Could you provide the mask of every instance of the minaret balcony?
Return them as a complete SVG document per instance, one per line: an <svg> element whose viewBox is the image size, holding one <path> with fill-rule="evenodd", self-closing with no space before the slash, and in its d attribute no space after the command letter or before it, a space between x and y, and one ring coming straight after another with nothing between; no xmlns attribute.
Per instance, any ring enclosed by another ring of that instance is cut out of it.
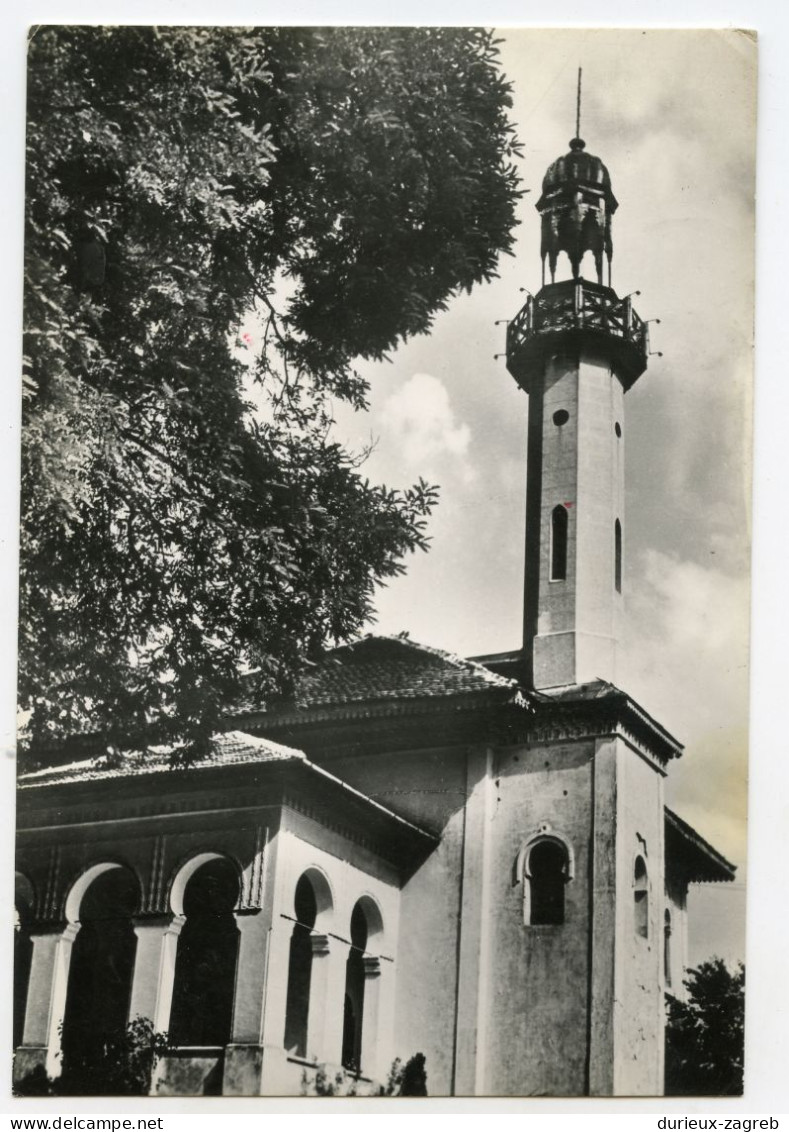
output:
<svg viewBox="0 0 789 1132"><path fill-rule="evenodd" d="M648 327L633 309L630 295L621 300L613 289L582 279L547 284L534 296L529 296L524 307L507 326L507 367L520 386L528 392L542 379L545 361L548 357L571 352L577 355L587 352L607 358L626 391L646 369L649 352Z"/></svg>

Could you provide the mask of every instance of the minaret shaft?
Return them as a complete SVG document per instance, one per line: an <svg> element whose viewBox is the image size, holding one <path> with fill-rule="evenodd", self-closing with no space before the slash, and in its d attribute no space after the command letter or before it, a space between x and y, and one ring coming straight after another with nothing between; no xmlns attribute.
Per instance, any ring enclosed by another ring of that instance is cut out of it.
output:
<svg viewBox="0 0 789 1132"><path fill-rule="evenodd" d="M529 396L523 656L528 680L538 690L601 679L617 683L617 666L622 644L624 548L624 394L645 370L648 354L647 328L632 308L630 295L621 300L612 289L575 279L545 286L508 325L507 362L510 371Z"/></svg>
<svg viewBox="0 0 789 1132"><path fill-rule="evenodd" d="M526 561L524 607L524 652L531 662L532 684L539 689L581 683L600 678L615 682L623 616L621 584L624 512L623 389L602 349L560 353L544 360L542 378L533 382L529 408Z"/></svg>

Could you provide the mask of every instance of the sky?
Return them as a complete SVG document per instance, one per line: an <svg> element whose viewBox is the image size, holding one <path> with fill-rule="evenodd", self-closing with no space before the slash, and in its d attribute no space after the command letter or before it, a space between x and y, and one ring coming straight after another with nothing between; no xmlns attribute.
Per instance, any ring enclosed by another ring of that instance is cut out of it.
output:
<svg viewBox="0 0 789 1132"><path fill-rule="evenodd" d="M520 170L524 188L514 257L501 257L498 280L457 298L435 321L432 333L400 347L388 363L360 367L371 386L370 413L355 415L338 407L338 431L354 448L376 441L365 471L373 479L402 488L420 475L441 486L441 501L431 523L432 547L409 561L407 575L378 592L376 632L408 631L415 640L469 656L519 647L522 608L527 400L505 368L503 325L523 304L522 286L535 293L540 287L539 217L534 207L546 167L565 151L574 133L577 67L583 67L581 135L608 167L619 206L613 220L613 285L620 295L640 290L633 303L642 318L652 319L650 367L625 398L626 457L625 586L627 620L622 686L687 746L667 781L667 801L739 868L736 885L696 894L702 927L726 902L732 927L724 948L731 959L743 955L743 883L745 873L754 254L755 44L743 33L715 31L549 31L502 31L501 64L514 89L512 116L525 150ZM701 934L699 953L713 944Z"/></svg>
<svg viewBox="0 0 789 1132"><path fill-rule="evenodd" d="M521 598L526 402L494 354L504 349L503 328L492 326L520 306L519 287L539 284L538 223L534 207L545 166L563 151L573 132L575 68L584 66L583 137L610 169L620 208L614 220L614 285L621 294L637 287L639 314L663 319L651 341L662 352L626 398L628 500L626 583L631 638L638 642L626 687L687 745L670 779L670 803L743 869L747 632L748 481L743 473L750 429L748 358L751 212L748 53L739 36L706 35L703 47L683 48L660 34L601 35L565 28L558 39L504 43L504 68L515 85L513 114L525 144L523 209L516 259L501 264L501 281L458 301L427 338L413 342L373 378L373 413L347 426L349 439L379 437L369 473L396 485L424 473L443 485L443 502L434 520L432 554L413 560L408 576L380 596L378 631L409 630L414 638L469 654L517 646ZM786 1111L785 1040L789 998L773 974L784 964L787 884L781 842L789 817L785 727L787 611L785 577L789 541L784 523L788 454L789 384L785 381L786 115L789 108L789 9L770 0L615 0L554 0L549 11L514 0L408 1L269 0L264 18L283 23L366 22L540 23L755 27L759 29L759 214L752 692L746 1098L726 1102L726 1111ZM128 21L133 15L119 0L40 0L30 12L23 3L8 11L0 44L3 99L0 227L4 249L0 312L11 370L16 371L21 321L21 227L25 30L30 21ZM18 387L12 374L0 385L5 443L0 448L2 579L2 736L5 797L13 792ZM137 0L135 22L215 22L220 14L208 0ZM719 885L698 898L712 904L705 914L731 925L744 891ZM257 0L227 0L220 18L240 24L262 19ZM13 822L9 814L2 843L4 899L10 909ZM406 428L420 384L424 393L421 431ZM680 1111L669 1101L643 1102L652 1111Z"/></svg>

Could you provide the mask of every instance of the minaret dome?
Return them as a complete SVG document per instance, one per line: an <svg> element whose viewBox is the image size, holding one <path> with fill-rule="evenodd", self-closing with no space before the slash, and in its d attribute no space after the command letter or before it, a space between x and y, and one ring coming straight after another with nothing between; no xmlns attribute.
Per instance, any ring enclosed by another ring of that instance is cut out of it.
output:
<svg viewBox="0 0 789 1132"><path fill-rule="evenodd" d="M601 159L585 151L585 142L577 136L569 142L569 152L552 163L544 176L541 196L536 206L542 217L541 255L543 266L543 285L545 281L545 262L547 258L552 283L555 279L559 252L565 252L570 262L573 280L581 278L581 263L586 252L591 252L594 258L598 284L603 284L603 254L608 262L608 285L611 285L611 262L613 250L610 221L619 204L612 191L610 174Z"/></svg>

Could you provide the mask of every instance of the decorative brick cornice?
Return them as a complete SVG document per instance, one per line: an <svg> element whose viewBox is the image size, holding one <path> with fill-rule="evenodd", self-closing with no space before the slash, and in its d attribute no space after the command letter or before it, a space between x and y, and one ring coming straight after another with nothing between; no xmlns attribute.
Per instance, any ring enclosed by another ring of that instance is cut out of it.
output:
<svg viewBox="0 0 789 1132"><path fill-rule="evenodd" d="M613 686L599 683L596 694L590 694L588 686L563 690L555 696L544 694L535 703L535 713L529 728L529 743L542 743L596 739L616 735L622 738L640 754L655 764L662 770L670 760L682 755L682 745L657 723L634 701L623 692Z"/></svg>

